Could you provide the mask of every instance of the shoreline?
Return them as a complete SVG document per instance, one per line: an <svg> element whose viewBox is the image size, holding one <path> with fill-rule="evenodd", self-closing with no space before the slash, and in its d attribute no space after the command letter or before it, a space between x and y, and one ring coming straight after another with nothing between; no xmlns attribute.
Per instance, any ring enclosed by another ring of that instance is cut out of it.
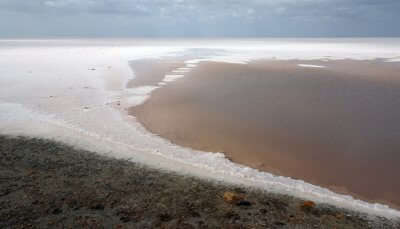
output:
<svg viewBox="0 0 400 229"><path fill-rule="evenodd" d="M128 228L133 226L144 228L164 227L193 228L221 227L226 228L236 227L277 228L317 227L322 228L399 228L400 219L387 219L347 210L324 204L318 204L289 196L239 186L220 183L150 168L127 161L106 157L49 140L21 137L9 137L0 135L0 168L2 172L0 183L0 215L2 219L0 227L27 227L31 228L67 226L77 228L92 227ZM243 197L243 202L231 202L227 197L227 192Z"/></svg>
<svg viewBox="0 0 400 229"><path fill-rule="evenodd" d="M311 74L319 69L306 69L310 67L314 68L328 65L328 72L338 71L346 74L351 77L345 83L355 84L351 80L355 82L367 82L372 85L399 84L396 74L387 74L379 78L374 78L374 74L380 73L383 65L398 67L398 65L391 65L384 62L374 61L352 61L348 60L334 61L303 61L299 60L291 61L267 60L253 61L245 67L246 71L233 64L205 62L194 68L193 72L186 73L184 78L166 87L155 90L149 98L143 104L129 108L129 113L137 118L142 125L150 132L162 137L178 145L206 152L222 152L233 161L247 166L278 175L289 177L300 174L300 170L292 171L285 170L281 171L277 163L273 166L265 160L261 161L254 156L251 160L240 156L240 152L248 152L249 148L242 147L240 139L230 133L239 130L230 127L236 126L234 119L230 122L230 115L222 113L223 109L219 107L232 108L222 103L228 102L224 99L217 105L202 97L209 97L224 90L224 86L238 90L222 72L226 70L212 70L208 72L201 65L209 66L206 68L217 69L219 65L235 69L226 74L231 75L236 71L247 72L251 67L265 64L273 69L272 74L279 72L282 67L292 69L288 66L298 66L301 72ZM349 190L339 184L320 183L327 178L318 178L317 180L307 175L308 177L297 176L296 178L317 185L329 188L337 193L346 194L366 201L384 203L399 210L399 206L394 203L383 199L367 197L356 191ZM361 75L356 71L352 70L357 64L366 68L360 72L364 72L379 67L371 73ZM267 146L263 146L250 148L254 150L263 150ZM237 109L229 113L236 114L242 112ZM295 74L289 71L284 70L282 74ZM222 83L214 79L219 77L223 78ZM337 73L329 73L335 77L339 77ZM233 97L232 100L240 100L240 97ZM233 76L233 81L241 79ZM346 79L341 76L337 80ZM268 158L268 160L276 160L276 158ZM146 77L145 73L139 77ZM291 161L288 165L295 165ZM194 77L201 78L197 81ZM213 85L209 89L207 85ZM222 122L226 126L220 126ZM250 144L256 145L256 141ZM255 157L257 162L253 162ZM314 173L319 171L309 171ZM200 75L208 75L203 77Z"/></svg>

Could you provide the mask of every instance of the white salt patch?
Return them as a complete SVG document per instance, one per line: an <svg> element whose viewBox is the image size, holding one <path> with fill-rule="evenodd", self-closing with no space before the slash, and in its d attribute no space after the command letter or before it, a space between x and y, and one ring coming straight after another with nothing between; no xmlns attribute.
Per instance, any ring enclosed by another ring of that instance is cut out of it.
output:
<svg viewBox="0 0 400 229"><path fill-rule="evenodd" d="M234 64L248 64L248 62L252 61L248 58L242 57L236 58L216 57L214 58L204 59L204 61L218 62Z"/></svg>
<svg viewBox="0 0 400 229"><path fill-rule="evenodd" d="M122 104L125 108L139 105L145 102L149 97L152 91L153 91L159 88L160 87L152 86L143 86L139 87L131 88L126 88L123 95L124 99L122 100Z"/></svg>
<svg viewBox="0 0 400 229"><path fill-rule="evenodd" d="M202 59L191 59L193 60L189 60L185 61L186 65L188 68L189 66L187 66L188 64L193 64L194 66L195 67L198 63L202 61Z"/></svg>
<svg viewBox="0 0 400 229"><path fill-rule="evenodd" d="M400 62L400 58L391 58L393 59L389 59L384 62Z"/></svg>
<svg viewBox="0 0 400 229"><path fill-rule="evenodd" d="M190 71L191 70L187 70L175 69L177 70L173 70L172 73L186 73Z"/></svg>
<svg viewBox="0 0 400 229"><path fill-rule="evenodd" d="M125 90L125 94L134 95L144 95L149 94L153 91L159 87L156 86L139 86L141 87L127 88Z"/></svg>
<svg viewBox="0 0 400 229"><path fill-rule="evenodd" d="M175 69L171 72L174 73L187 73L191 71L193 69L189 67L180 67Z"/></svg>
<svg viewBox="0 0 400 229"><path fill-rule="evenodd" d="M181 68L177 68L176 70L187 71L189 71L193 69L190 67L179 67Z"/></svg>
<svg viewBox="0 0 400 229"><path fill-rule="evenodd" d="M184 75L165 75L164 80L163 78L163 82L171 82L175 81L180 78L184 77Z"/></svg>
<svg viewBox="0 0 400 229"><path fill-rule="evenodd" d="M220 62L224 63L241 64L247 64L251 59L247 57L243 56L230 55L228 56L219 56L211 57L196 59L185 61L187 67L196 67L199 63L204 62Z"/></svg>
<svg viewBox="0 0 400 229"><path fill-rule="evenodd" d="M122 102L123 106L126 107L131 107L140 105L144 103L150 96L148 95L133 95L135 96L130 96L123 99Z"/></svg>
<svg viewBox="0 0 400 229"><path fill-rule="evenodd" d="M325 66L317 65L303 64L298 64L299 67L310 68L327 68Z"/></svg>

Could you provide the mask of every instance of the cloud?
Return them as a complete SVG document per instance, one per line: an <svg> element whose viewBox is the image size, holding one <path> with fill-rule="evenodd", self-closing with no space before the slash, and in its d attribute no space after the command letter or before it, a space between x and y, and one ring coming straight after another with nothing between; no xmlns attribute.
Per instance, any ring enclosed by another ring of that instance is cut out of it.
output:
<svg viewBox="0 0 400 229"><path fill-rule="evenodd" d="M400 19L400 1L396 0L264 0L28 0L0 0L0 28L7 33L18 35L25 26L42 26L38 30L49 35L66 34L76 35L107 34L106 30L112 30L115 35L172 36L329 36L336 35L340 36L375 35L400 35L400 31L395 21ZM101 32L99 26L96 21L101 22L105 31ZM388 28L383 29L382 24ZM130 32L123 30L130 29Z"/></svg>

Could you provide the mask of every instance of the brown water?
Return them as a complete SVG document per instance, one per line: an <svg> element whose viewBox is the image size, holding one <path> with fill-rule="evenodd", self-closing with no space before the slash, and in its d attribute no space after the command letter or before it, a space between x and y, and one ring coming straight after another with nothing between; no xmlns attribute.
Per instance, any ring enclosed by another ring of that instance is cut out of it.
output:
<svg viewBox="0 0 400 229"><path fill-rule="evenodd" d="M247 65L220 63L202 63L185 77L153 92L151 97L145 104L129 109L147 129L177 144L205 151L223 152L234 161L277 174L300 179L344 193L349 193L363 199L387 203L395 207L400 206L400 125L400 65L395 63L386 63L379 61L357 61L344 60L327 62L319 61L258 61ZM297 67L298 63L325 65L324 69Z"/></svg>

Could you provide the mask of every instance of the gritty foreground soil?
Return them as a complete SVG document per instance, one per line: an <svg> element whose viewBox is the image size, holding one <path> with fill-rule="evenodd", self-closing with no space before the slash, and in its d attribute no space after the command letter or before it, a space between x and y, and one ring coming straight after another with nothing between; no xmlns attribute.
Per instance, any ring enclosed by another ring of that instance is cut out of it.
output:
<svg viewBox="0 0 400 229"><path fill-rule="evenodd" d="M0 228L333 228L400 228L399 221L366 215L326 205L316 204L310 201L302 200L288 196L240 187L235 187L149 168L127 161L108 158L51 141L38 139L18 138L0 136ZM241 197L230 201L223 198L227 197Z"/></svg>

